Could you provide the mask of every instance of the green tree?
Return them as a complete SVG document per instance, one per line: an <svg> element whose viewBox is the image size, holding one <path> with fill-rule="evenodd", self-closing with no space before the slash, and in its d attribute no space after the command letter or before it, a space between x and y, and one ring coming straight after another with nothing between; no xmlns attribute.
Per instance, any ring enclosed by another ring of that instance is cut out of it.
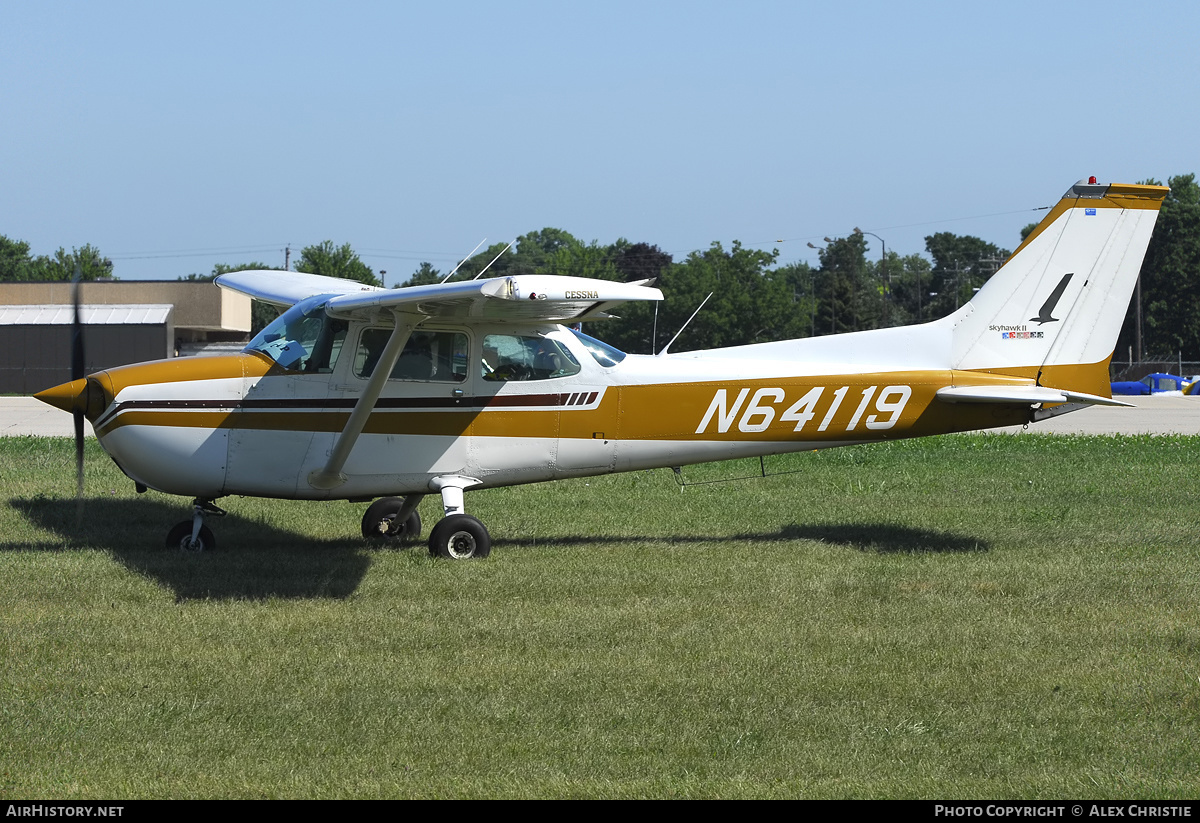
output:
<svg viewBox="0 0 1200 823"><path fill-rule="evenodd" d="M434 284L440 282L442 278L441 273L428 262L422 262L416 272L406 281L401 283L399 287Z"/></svg>
<svg viewBox="0 0 1200 823"><path fill-rule="evenodd" d="M29 244L23 241L14 240L0 234L0 281L7 282L27 280L27 268L31 260L29 253Z"/></svg>
<svg viewBox="0 0 1200 823"><path fill-rule="evenodd" d="M929 292L931 296L926 317L933 319L950 314L970 299L974 294L1001 266L1011 253L977 237L956 235L948 231L925 237L927 251L933 259Z"/></svg>
<svg viewBox="0 0 1200 823"><path fill-rule="evenodd" d="M80 267L80 280L89 281L104 279L113 279L113 264L111 260L102 256L99 250L89 244L85 244L82 248L73 248L69 253L61 246L53 256L40 255L32 259L28 259L16 268L17 279L32 281L69 281L73 279L76 267Z"/></svg>
<svg viewBox="0 0 1200 823"><path fill-rule="evenodd" d="M492 245L474 255L461 264L450 281L470 280L475 278L486 269L485 277L493 277L516 272L512 271L514 252L507 242L500 242ZM420 283L410 279L409 285L420 285ZM418 275L424 268L425 264L421 264L423 268L418 270ZM517 246L514 241L513 247ZM525 271L521 273L532 273Z"/></svg>
<svg viewBox="0 0 1200 823"><path fill-rule="evenodd" d="M380 286L381 282L375 275L372 269L362 262L348 242L336 248L331 240L325 240L320 244L304 247L295 265L295 271L353 280L369 285Z"/></svg>
<svg viewBox="0 0 1200 823"><path fill-rule="evenodd" d="M577 263L573 254L583 248L583 244L570 233L560 229L547 227L518 237L514 246L507 255L508 259L504 268L506 273L558 273L571 276L567 271L554 271L557 265L569 270ZM578 257L578 262L582 263L582 257ZM487 273L492 276L492 269Z"/></svg>
<svg viewBox="0 0 1200 823"><path fill-rule="evenodd" d="M493 245L473 256L460 267L453 280L473 279L486 269L484 276L488 278L522 274L553 274L611 279L616 272L608 263L608 247L602 247L596 242L585 244L563 229L547 227L518 237L511 245L502 242Z"/></svg>
<svg viewBox="0 0 1200 823"><path fill-rule="evenodd" d="M622 237L610 247L614 266L616 267L618 279L625 282L638 281L658 278L673 264L672 256L656 246L642 242L630 243Z"/></svg>
<svg viewBox="0 0 1200 823"><path fill-rule="evenodd" d="M662 336L662 325L658 322L662 307L658 302L650 303L625 303L615 309L616 318L599 323L588 329L588 333L596 335L627 351L638 353L655 353L669 338ZM624 282L639 281L654 279L660 282L672 265L672 257L654 245L643 243L633 243L621 238L605 250L612 267L612 279Z"/></svg>
<svg viewBox="0 0 1200 823"><path fill-rule="evenodd" d="M877 327L881 311L877 281L873 269L865 260L866 240L862 234L852 234L846 237L835 239L818 252L821 265L816 275L816 290L818 301L816 331L818 335L831 334Z"/></svg>
<svg viewBox="0 0 1200 823"><path fill-rule="evenodd" d="M902 256L895 252L889 252L887 266L888 272L890 300L888 304L888 325L894 326L907 325L926 321L932 318L929 312L929 297L932 267L930 261L919 253Z"/></svg>
<svg viewBox="0 0 1200 823"><path fill-rule="evenodd" d="M718 241L704 251L691 253L684 262L673 265L664 273L661 285L666 299L660 309L658 324L657 346L660 350L683 325L710 292L712 296L671 348L677 351L703 349L774 340L786 335L786 326L796 315L787 278L768 276L778 253L745 248L736 240L727 252Z"/></svg>
<svg viewBox="0 0 1200 823"><path fill-rule="evenodd" d="M617 280L621 277L614 258L613 245L601 246L596 240L587 245L577 241L573 244L561 246L545 258L539 268L539 272L549 274L607 280Z"/></svg>
<svg viewBox="0 0 1200 823"><path fill-rule="evenodd" d="M819 298L817 292L817 270L804 261L782 266L769 272L765 275L774 280L782 281L784 301L787 305L788 318L781 339L817 336L817 319Z"/></svg>

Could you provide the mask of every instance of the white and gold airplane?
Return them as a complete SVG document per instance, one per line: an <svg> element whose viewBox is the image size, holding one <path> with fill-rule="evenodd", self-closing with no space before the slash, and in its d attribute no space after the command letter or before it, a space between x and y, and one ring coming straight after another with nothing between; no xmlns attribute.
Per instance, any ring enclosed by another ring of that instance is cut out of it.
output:
<svg viewBox="0 0 1200 823"><path fill-rule="evenodd" d="M216 545L204 518L221 512L212 501L231 494L293 499L375 500L362 519L364 536L410 540L422 530L416 506L427 493L440 494L444 516L429 534L430 553L455 559L489 554L490 534L463 509L467 490L1022 424L1093 404L1126 405L1110 398L1108 364L1167 187L1096 183L1075 184L973 299L949 317L919 325L680 354L628 355L561 324L603 318L621 302L662 300L661 292L649 285L541 275L522 275L387 290L338 279L280 271L246 271L221 275L216 284L288 309L235 356L165 360L110 369L39 393L37 398L90 420L102 446L137 486L195 498L193 517L170 530L166 545L195 550Z"/></svg>

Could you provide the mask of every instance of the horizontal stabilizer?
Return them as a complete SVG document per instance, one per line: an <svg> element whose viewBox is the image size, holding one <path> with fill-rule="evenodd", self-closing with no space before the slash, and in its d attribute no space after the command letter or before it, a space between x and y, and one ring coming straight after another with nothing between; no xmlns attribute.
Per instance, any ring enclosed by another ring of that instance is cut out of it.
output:
<svg viewBox="0 0 1200 823"><path fill-rule="evenodd" d="M1019 386L990 386L957 386L940 388L936 393L937 398L945 402L954 403L1015 403L1032 405L1042 403L1081 403L1091 405L1099 405L1125 407L1132 407L1133 404L1096 395L1054 388L1033 385Z"/></svg>

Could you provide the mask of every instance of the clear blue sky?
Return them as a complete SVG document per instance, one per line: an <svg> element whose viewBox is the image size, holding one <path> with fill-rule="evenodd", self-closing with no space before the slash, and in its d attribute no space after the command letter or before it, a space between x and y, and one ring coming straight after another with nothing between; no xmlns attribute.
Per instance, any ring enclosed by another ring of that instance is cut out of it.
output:
<svg viewBox="0 0 1200 823"><path fill-rule="evenodd" d="M427 260L446 271L484 237L494 243L551 225L585 240L650 242L679 257L717 241L780 249L781 261L817 260L805 242L864 228L901 253L924 252L923 236L938 231L974 234L1011 250L1021 228L1081 176L1124 182L1200 171L1200 4L1190 2L814 3L792 2L270 2L6 2L0 29L0 234L29 242L35 254L92 243L113 260L118 278L172 278L254 258L282 268L284 246L347 241L394 285Z"/></svg>

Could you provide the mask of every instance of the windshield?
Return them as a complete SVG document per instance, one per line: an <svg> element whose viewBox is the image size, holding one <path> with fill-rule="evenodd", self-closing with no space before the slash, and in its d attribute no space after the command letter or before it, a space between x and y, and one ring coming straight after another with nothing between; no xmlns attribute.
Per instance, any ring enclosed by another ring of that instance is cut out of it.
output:
<svg viewBox="0 0 1200 823"><path fill-rule="evenodd" d="M606 343L574 329L570 329L576 338L586 347L588 351L598 364L604 367L609 367L617 365L626 357L625 353Z"/></svg>
<svg viewBox="0 0 1200 823"><path fill-rule="evenodd" d="M348 329L348 322L327 317L324 308L330 295L319 295L297 303L256 335L243 351L247 353L257 352L268 357L283 369L321 373L331 372L336 363Z"/></svg>

